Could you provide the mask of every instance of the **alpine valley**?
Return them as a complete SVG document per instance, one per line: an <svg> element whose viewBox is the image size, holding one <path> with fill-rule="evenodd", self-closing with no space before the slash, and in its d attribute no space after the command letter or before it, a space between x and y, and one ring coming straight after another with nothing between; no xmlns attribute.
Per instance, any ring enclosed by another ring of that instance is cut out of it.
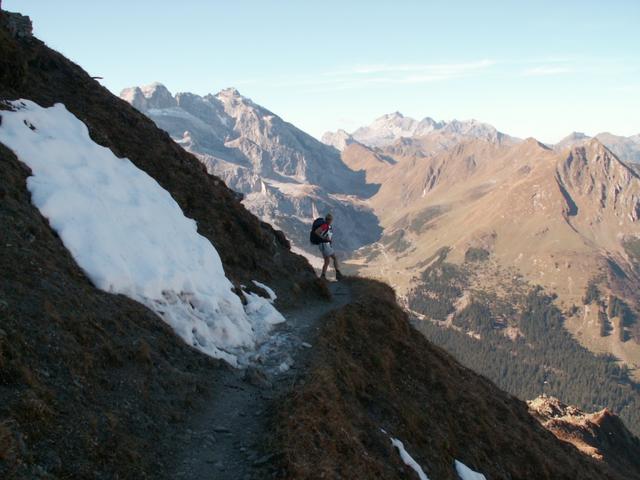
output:
<svg viewBox="0 0 640 480"><path fill-rule="evenodd" d="M161 83L125 89L120 96L145 114L244 198L243 203L262 219L281 227L297 249L314 258L307 234L312 219L329 210L336 216L337 243L351 271L388 282L394 287L419 331L509 392L525 399L548 393L589 411L607 408L620 415L634 432L640 432L640 307L640 181L637 162L640 158L640 134L627 138L603 132L592 137L575 132L555 145L546 145L532 138L518 139L477 120L440 122L428 117L418 121L395 111L349 133L343 130L324 134L321 143L231 88L203 97L188 93L171 94Z"/></svg>
<svg viewBox="0 0 640 480"><path fill-rule="evenodd" d="M395 112L353 132L328 133L322 143L230 88L213 95L172 94L161 84L126 89L119 98L78 65L34 36L30 17L0 9L0 476L3 480L120 479L357 479L510 480L640 480L640 390L638 383L640 244L640 181L632 160L637 159L637 137L573 134L556 147L515 138L479 121L417 121ZM309 260L316 253L308 242L309 224L330 209L335 216L335 240L349 273L339 281L319 279Z"/></svg>

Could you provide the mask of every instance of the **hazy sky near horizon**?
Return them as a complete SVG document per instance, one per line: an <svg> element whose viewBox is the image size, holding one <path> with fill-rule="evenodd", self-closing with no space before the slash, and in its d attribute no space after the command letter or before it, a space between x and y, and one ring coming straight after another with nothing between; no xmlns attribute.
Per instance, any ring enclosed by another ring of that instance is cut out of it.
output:
<svg viewBox="0 0 640 480"><path fill-rule="evenodd" d="M238 0L231 2L196 0L151 0L95 2L75 0L3 0L3 8L32 16L35 35L83 67L91 75L104 77L103 84L117 95L122 88L159 81L173 92L188 91L204 95L231 86L317 138L326 130L341 128L351 131L392 110L417 118L428 116L441 120L476 118L494 125L500 130L519 137L533 136L544 142L555 142L575 129L592 135L604 130L627 136L640 131L640 0L524 1L332 1Z"/></svg>

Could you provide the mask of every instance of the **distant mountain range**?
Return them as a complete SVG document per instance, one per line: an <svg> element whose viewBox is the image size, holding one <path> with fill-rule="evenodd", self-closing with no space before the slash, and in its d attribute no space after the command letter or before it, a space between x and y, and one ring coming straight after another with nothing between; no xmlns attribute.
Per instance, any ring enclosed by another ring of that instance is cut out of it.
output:
<svg viewBox="0 0 640 480"><path fill-rule="evenodd" d="M367 126L359 127L351 133L341 129L334 132L326 132L322 137L323 142L343 151L348 144L359 143L369 147L400 149L408 144L424 143L427 138L436 139L445 144L451 144L452 140L458 141L473 138L502 143L516 143L521 140L501 132L491 125L474 120L436 121L429 116L419 121L403 115L399 111L379 117ZM640 163L640 134L626 137L603 132L592 137L580 132L573 132L554 145L547 146L559 150L581 144L592 138L596 138L622 160L628 162ZM432 140L431 150L438 146Z"/></svg>
<svg viewBox="0 0 640 480"><path fill-rule="evenodd" d="M351 170L342 162L339 152L315 139L261 106L244 97L236 89L225 89L215 95L200 96L190 93L171 94L165 86L158 82L147 86L129 88L122 91L121 97L146 114L161 128L167 131L176 142L199 158L210 173L222 178L231 188L244 195L244 205L259 217L283 230L298 249L315 252L308 240L308 229L313 219L330 211L334 213L336 220L336 244L340 250L349 252L377 240L381 232L376 216L364 201L377 191L378 186L366 183L364 173Z"/></svg>
<svg viewBox="0 0 640 480"><path fill-rule="evenodd" d="M577 133L550 147L531 138L520 140L477 120L443 122L427 117L419 121L395 112L349 133L342 130L322 136L325 145L232 89L203 97L188 93L171 94L162 84L155 84L123 90L121 97L149 116L184 148L196 154L208 170L244 196L243 203L261 218L283 229L298 251L315 252L307 240L310 220L330 210L336 213L337 244L349 258L349 268L390 282L416 317L446 331L482 340L465 347L467 353L494 346L499 349L527 339L524 312L509 318L497 305L507 301L515 310L530 308L526 290L539 284L565 316L564 326L574 336L565 359L571 365L613 371L618 366L591 357L580 359L580 344L597 353L610 353L629 367L632 375L640 376L640 177L632 165L637 138L599 134L596 139ZM502 365L502 360L483 353L489 364L470 359L476 368L513 393L530 398L539 394L547 381L557 382L554 393L573 403L592 397L593 403L580 403L583 408L620 408L626 402L640 402L633 389L600 398L580 380L556 373L566 367L553 364L551 377L530 372L532 380L526 385L518 385L516 372L492 378L491 365ZM547 344L530 341L538 354L545 354L548 345L565 345L564 329L550 331ZM640 416L632 412L619 412L636 432L640 425ZM602 373L599 382L626 382L624 374ZM442 272L458 272L446 282L460 285L453 289L439 284ZM528 350L520 352L522 364L504 359L506 368L525 366ZM462 340L449 338L440 343L450 349ZM486 309L486 316L477 316L478 305Z"/></svg>
<svg viewBox="0 0 640 480"><path fill-rule="evenodd" d="M444 136L448 135L455 138L478 138L493 142L512 141L517 140L499 131L491 125L473 120L464 121L454 120L450 122L437 122L430 117L426 117L420 121L402 115L399 111L379 117L367 126L360 127L350 134L343 130L325 133L322 138L323 142L333 146L339 150L343 150L346 145L357 142L370 147L387 147L402 139L421 137L434 133L438 133Z"/></svg>
<svg viewBox="0 0 640 480"><path fill-rule="evenodd" d="M0 42L2 53L0 139L0 271L0 478L201 478L217 474L226 478L344 478L438 478L638 480L638 444L614 415L593 405L606 405L639 432L638 387L613 357L592 356L564 329L566 298L575 299L565 318L586 320L575 338L593 339L593 322L607 347L625 349L637 340L637 277L640 271L638 176L596 139L559 153L531 139L515 142L440 130L375 148L354 141L340 154L229 88L215 95L172 94L159 84L122 92L138 110L113 95L83 69L34 37L28 17L0 10ZM322 209L335 208L341 242L356 251L353 267L397 282L406 310L390 286L364 277L325 284L302 257L293 253L284 235L250 213L244 205L277 222L297 244L305 247L308 224ZM248 315L267 315L281 326L261 339L247 369L233 370L201 352L212 336L232 344L243 339L225 314L225 305L236 304ZM496 382L521 398L557 392L584 411L557 402L537 409L496 387ZM418 327L477 371L487 371L493 382L468 369L415 331L407 312ZM567 433L595 448L584 455L564 441ZM119 282L128 282L139 297L117 294ZM162 322L178 310L189 323ZM244 197L226 186L217 174L245 193ZM442 338L455 333L460 349Z"/></svg>
<svg viewBox="0 0 640 480"><path fill-rule="evenodd" d="M583 144L587 142L592 138L596 139L606 146L610 150L621 160L632 163L640 163L640 134L627 137L615 135L611 133L605 132L599 133L593 137L591 137L581 132L573 132L553 146L558 150L565 148Z"/></svg>

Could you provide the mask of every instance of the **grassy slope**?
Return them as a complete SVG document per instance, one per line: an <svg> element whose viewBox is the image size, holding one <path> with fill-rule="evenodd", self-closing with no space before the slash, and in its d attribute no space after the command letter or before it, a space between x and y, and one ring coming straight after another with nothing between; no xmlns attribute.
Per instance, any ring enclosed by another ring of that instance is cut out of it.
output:
<svg viewBox="0 0 640 480"><path fill-rule="evenodd" d="M492 479L595 479L618 478L545 430L528 414L526 404L503 392L486 379L459 365L452 357L430 343L410 326L405 314L397 305L390 287L372 281L358 280L353 285L357 301L324 318L319 342L314 348L315 355L312 370L289 397L278 418L276 447L282 458L283 477L294 479L331 478L406 478L413 474L403 465L381 428L403 441L407 449L424 468L430 478L454 480L453 460L458 459Z"/></svg>
<svg viewBox="0 0 640 480"><path fill-rule="evenodd" d="M126 298L96 291L39 212L32 206L25 183L30 171L7 149L0 145L0 336L0 478L159 478L171 459L162 440L171 437L213 384L219 364L187 347L149 310ZM229 277L236 283L246 283L255 278L276 288L283 303L304 300L305 287L315 284L315 275L305 260L290 253L285 237L251 215L223 183L207 174L198 161L175 144L148 119L91 79L83 70L36 39L14 40L0 25L0 99L29 98L45 106L59 101L88 125L92 138L153 176L179 203L186 215L197 220L199 231L216 246Z"/></svg>

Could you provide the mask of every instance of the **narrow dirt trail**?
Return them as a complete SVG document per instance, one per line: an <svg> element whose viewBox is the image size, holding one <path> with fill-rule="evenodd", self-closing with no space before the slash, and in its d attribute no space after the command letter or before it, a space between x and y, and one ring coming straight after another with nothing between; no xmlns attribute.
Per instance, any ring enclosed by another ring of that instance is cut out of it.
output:
<svg viewBox="0 0 640 480"><path fill-rule="evenodd" d="M264 468L272 460L262 452L261 442L267 428L266 412L274 401L284 395L307 367L308 353L313 347L318 321L323 315L348 303L351 299L350 289L346 283L330 282L329 287L333 299L329 302L320 300L307 304L304 308L283 312L287 321L276 328L268 341L259 348L254 366L242 371L230 368L223 369L216 383L215 392L206 409L190 421L187 429L176 440L175 471L170 473L169 478L192 480L210 479L245 480L266 478Z"/></svg>

